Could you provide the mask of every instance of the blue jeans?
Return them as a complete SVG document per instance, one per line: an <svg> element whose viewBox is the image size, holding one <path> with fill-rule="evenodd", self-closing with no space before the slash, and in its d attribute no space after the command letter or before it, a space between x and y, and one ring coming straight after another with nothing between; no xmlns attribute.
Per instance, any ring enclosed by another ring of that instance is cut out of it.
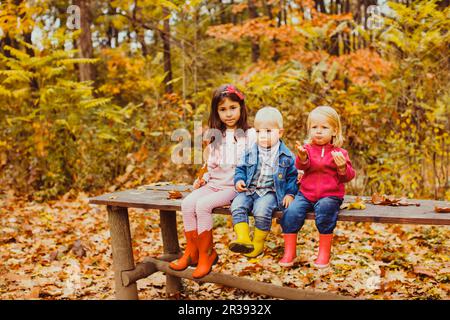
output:
<svg viewBox="0 0 450 320"><path fill-rule="evenodd" d="M303 225L306 217L307 212L315 211L315 224L320 234L331 234L336 226L339 210L342 203L343 199L338 197L333 196L321 198L316 202L309 201L300 191L296 196L294 200L284 212L284 214L281 219L281 224L283 233L297 233Z"/></svg>
<svg viewBox="0 0 450 320"><path fill-rule="evenodd" d="M269 231L271 227L273 210L277 208L277 200L275 192L269 192L260 198L256 192L251 195L246 195L246 192L240 192L234 199L231 206L231 210L233 222L233 225L243 222L249 223L248 214L253 211L253 215L255 220L255 227L263 231Z"/></svg>

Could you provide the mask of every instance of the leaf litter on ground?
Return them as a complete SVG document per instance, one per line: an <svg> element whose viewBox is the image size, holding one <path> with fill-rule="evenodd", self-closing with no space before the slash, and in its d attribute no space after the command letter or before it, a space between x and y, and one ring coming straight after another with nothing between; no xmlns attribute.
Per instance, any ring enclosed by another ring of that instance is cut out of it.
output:
<svg viewBox="0 0 450 320"><path fill-rule="evenodd" d="M323 270L316 270L312 265L318 246L318 233L313 221L307 221L298 236L297 247L298 256L292 269L277 265L283 254L283 240L278 225L274 224L262 256L252 259L228 251L228 242L235 239L230 216L214 215L215 225L214 238L220 261L212 270L260 281L296 288L322 290L365 299L449 299L450 285L450 230L448 226L425 226L338 222L333 243L331 266ZM106 210L103 206L88 205L86 193L70 200L39 203L10 198L2 199L0 210L0 299L114 299L114 275L112 269L110 238ZM269 299L273 298L219 285L184 280L186 290L177 296L167 297L165 291L164 274L156 273L137 282L140 299ZM158 256L163 250L160 233L158 212L154 210L130 209L130 222L135 262L142 261L146 256ZM181 248L185 246L181 214L177 213L178 229Z"/></svg>

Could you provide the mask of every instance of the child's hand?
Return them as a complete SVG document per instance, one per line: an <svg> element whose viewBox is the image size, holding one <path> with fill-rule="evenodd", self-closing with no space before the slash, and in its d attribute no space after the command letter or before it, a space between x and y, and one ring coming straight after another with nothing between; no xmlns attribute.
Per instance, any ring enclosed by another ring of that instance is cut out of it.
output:
<svg viewBox="0 0 450 320"><path fill-rule="evenodd" d="M206 184L206 181L203 179L197 179L194 181L193 188L196 189L197 189Z"/></svg>
<svg viewBox="0 0 450 320"><path fill-rule="evenodd" d="M245 186L245 182L242 180L241 180L237 182L235 186L236 190L239 192L247 191L248 190Z"/></svg>
<svg viewBox="0 0 450 320"><path fill-rule="evenodd" d="M283 205L285 208L289 208L288 207L294 199L295 198L291 195L286 195L283 199Z"/></svg>
<svg viewBox="0 0 450 320"><path fill-rule="evenodd" d="M332 151L331 153L334 161L336 164L338 168L338 172L341 174L345 174L346 168L346 160L342 152L338 151Z"/></svg>
<svg viewBox="0 0 450 320"><path fill-rule="evenodd" d="M303 174L304 176L304 171L300 170L298 170L297 183L299 185L300 185Z"/></svg>
<svg viewBox="0 0 450 320"><path fill-rule="evenodd" d="M296 141L296 144L297 154L302 162L305 162L308 158L308 154L306 150L299 141Z"/></svg>

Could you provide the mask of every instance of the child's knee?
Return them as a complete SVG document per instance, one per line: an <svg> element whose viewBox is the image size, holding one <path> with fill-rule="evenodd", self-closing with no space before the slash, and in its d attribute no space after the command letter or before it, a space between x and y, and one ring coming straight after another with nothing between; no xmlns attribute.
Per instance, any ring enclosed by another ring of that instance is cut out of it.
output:
<svg viewBox="0 0 450 320"><path fill-rule="evenodd" d="M248 212L249 208L249 203L247 200L245 195L244 194L240 194L232 201L231 205L230 210L233 214L235 212L237 213Z"/></svg>
<svg viewBox="0 0 450 320"><path fill-rule="evenodd" d="M315 208L314 208L316 212L329 213L333 213L333 214L338 211L342 202L340 199L333 197L326 197L321 199L315 204Z"/></svg>
<svg viewBox="0 0 450 320"><path fill-rule="evenodd" d="M290 216L285 216L285 213L281 219L280 223L282 230L282 232L286 234L289 233L297 233L302 227L304 223L304 218L302 219L301 217L296 219L296 217Z"/></svg>
<svg viewBox="0 0 450 320"><path fill-rule="evenodd" d="M181 206L181 210L183 214L186 213L193 212L191 213L195 212L196 205L196 201L192 199L188 198L186 198L182 200Z"/></svg>
<svg viewBox="0 0 450 320"><path fill-rule="evenodd" d="M291 203L288 208L284 209L283 215L281 219L282 222L287 223L294 220L303 220L306 215L306 211L304 207L300 205L296 205L293 203Z"/></svg>
<svg viewBox="0 0 450 320"><path fill-rule="evenodd" d="M233 212L234 212L243 206L240 205L242 204L235 200L232 203L230 207L230 211Z"/></svg>
<svg viewBox="0 0 450 320"><path fill-rule="evenodd" d="M335 217L331 217L317 216L316 214L316 218L315 223L318 230L320 234L332 234L336 226L337 219Z"/></svg>
<svg viewBox="0 0 450 320"><path fill-rule="evenodd" d="M195 210L197 214L200 213L211 213L214 208L214 204L208 199L204 199L204 198L198 200L195 205Z"/></svg>

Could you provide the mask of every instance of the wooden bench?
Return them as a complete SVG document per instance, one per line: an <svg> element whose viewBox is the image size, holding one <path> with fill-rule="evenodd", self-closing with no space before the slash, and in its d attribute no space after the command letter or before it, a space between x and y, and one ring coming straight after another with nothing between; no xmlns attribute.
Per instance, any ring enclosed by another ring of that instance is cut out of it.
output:
<svg viewBox="0 0 450 320"><path fill-rule="evenodd" d="M181 199L168 199L168 191L173 190L181 191L183 198L193 189L190 185L156 185L142 187L132 190L110 193L89 199L89 204L106 205L108 215L112 245L113 265L115 277L115 293L117 299L138 299L136 281L159 271L166 273L166 294L175 294L182 290L182 278L194 280L192 276L193 269L189 268L183 271L175 271L169 268L169 262L181 257L177 231L176 211L181 211ZM434 213L434 206L444 207L449 205L443 201L423 200L409 200L415 203L420 203L420 206L389 207L366 204L366 210L341 210L338 221L368 222L402 224L450 225L450 214ZM128 208L157 209L160 213L160 223L163 245L163 255L157 258L149 257L135 266L132 248L128 212ZM286 299L348 299L348 297L332 293L301 289L289 288L224 274L212 272L198 281L215 283L250 291L264 295ZM229 208L215 208L212 213L219 214L230 214ZM345 202L350 202L354 200L355 196L345 196ZM273 218L280 218L283 212L274 212ZM314 213L307 214L307 219L314 219Z"/></svg>

